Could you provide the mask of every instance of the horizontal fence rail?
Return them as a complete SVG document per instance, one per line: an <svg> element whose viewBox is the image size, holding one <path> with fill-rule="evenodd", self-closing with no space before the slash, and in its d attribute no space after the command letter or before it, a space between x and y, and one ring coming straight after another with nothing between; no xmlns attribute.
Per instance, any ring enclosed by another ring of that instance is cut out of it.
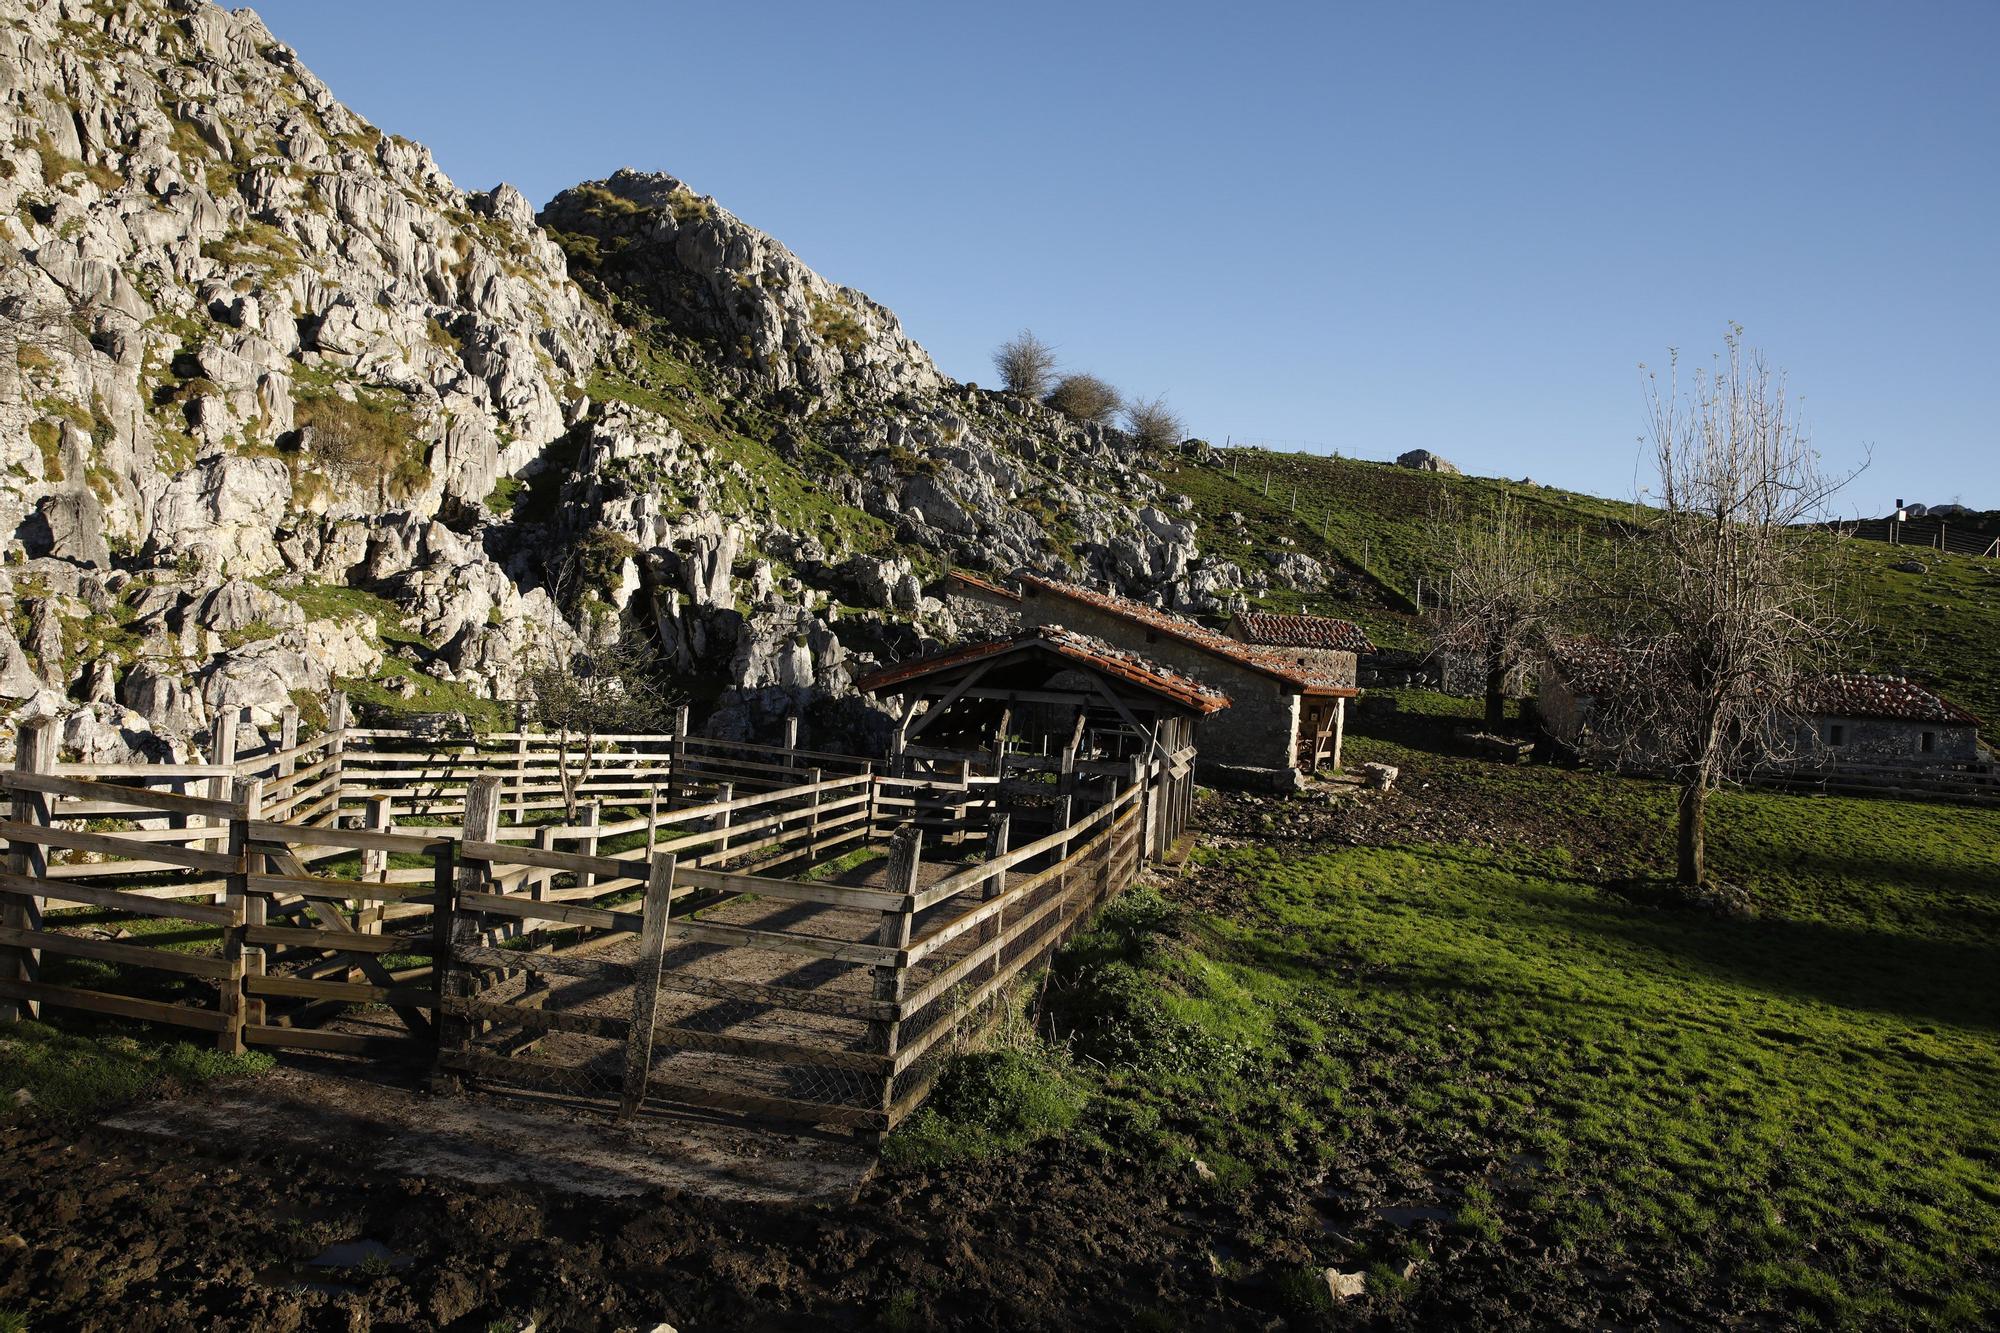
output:
<svg viewBox="0 0 2000 1333"><path fill-rule="evenodd" d="M967 771L893 777L866 758L676 735L598 737L588 746L523 731L468 738L350 727L337 702L325 733L302 740L292 712L257 753L238 753L232 724L221 723L209 764L59 764L48 723L24 726L4 787L7 866L0 873L0 1017L36 1016L43 1006L207 1032L224 1051L255 1047L428 1065L442 1088L472 1080L553 1088L632 1112L644 1105L683 1105L881 1133L915 1108L947 1053L985 1028L1008 987L1165 848L1184 822L1188 792L1172 762L1095 762L1079 785L1046 808L1010 811L1003 782Z"/></svg>

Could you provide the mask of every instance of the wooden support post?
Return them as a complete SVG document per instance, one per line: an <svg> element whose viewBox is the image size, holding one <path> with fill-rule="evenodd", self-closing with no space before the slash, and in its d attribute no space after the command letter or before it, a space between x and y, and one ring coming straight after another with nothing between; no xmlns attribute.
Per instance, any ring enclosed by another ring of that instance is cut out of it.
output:
<svg viewBox="0 0 2000 1333"><path fill-rule="evenodd" d="M734 784L725 782L718 785L716 800L722 807L713 819L712 829L722 831L723 835L716 844L714 865L718 868L726 868L730 841L727 831L733 823L733 810L728 807L734 798Z"/></svg>
<svg viewBox="0 0 2000 1333"><path fill-rule="evenodd" d="M1010 846L1011 824L1010 815L996 811L989 819L987 860L992 861L1006 855ZM976 938L982 947L1001 935L1004 909L999 909L978 927ZM982 902L999 897L1005 890L1006 870L999 870L988 875L982 882L979 897ZM995 950L989 975L998 976L1002 965L1001 950Z"/></svg>
<svg viewBox="0 0 2000 1333"><path fill-rule="evenodd" d="M434 925L434 932L443 932L450 942L444 956L449 960L439 980L437 1020L433 1025L438 1046L432 1084L434 1091L455 1092L460 1087L460 1078L443 1064L450 1055L463 1051L470 1044L471 1026L462 1018L447 1013L448 1000L470 996L471 980L457 960L456 949L477 945L478 914L457 912L457 895L466 892L491 892L491 863L462 855L456 860L452 875L453 888L448 901L434 906L434 912L443 907L448 920ZM476 779L467 787L462 842L494 842L498 832L502 782L494 776Z"/></svg>
<svg viewBox="0 0 2000 1333"><path fill-rule="evenodd" d="M514 776L514 823L517 827L527 823L527 798L529 744L527 732L527 707L525 701L517 701L514 710L515 749Z"/></svg>
<svg viewBox="0 0 2000 1333"><path fill-rule="evenodd" d="M27 720L17 730L15 771L48 775L56 770L59 731L53 718L44 717ZM0 923L11 929L37 931L42 929L43 899L10 893L0 896ZM0 979L33 983L39 980L39 950L10 946L0 950ZM10 842L8 856L8 871L15 876L37 878L47 874L46 849L38 843ZM48 798L45 794L15 791L10 804L13 822L43 826L50 822ZM0 999L0 1021L39 1017L40 1006L38 1001Z"/></svg>
<svg viewBox="0 0 2000 1333"><path fill-rule="evenodd" d="M686 741L689 725L689 709L685 704L676 709L669 754L669 810L677 808L681 795L681 786L686 770L687 758Z"/></svg>
<svg viewBox="0 0 2000 1333"><path fill-rule="evenodd" d="M882 783L881 777L873 773L872 768L868 775L864 824L864 844L878 843L880 836L879 822L880 818L879 800Z"/></svg>
<svg viewBox="0 0 2000 1333"><path fill-rule="evenodd" d="M899 830L892 841L887 884L889 891L904 895L904 904L900 909L883 911L876 941L879 946L906 950L913 934L914 898L920 874L923 840L921 830L912 825ZM873 992L874 999L900 1005L905 993L908 969L895 963L875 966ZM892 1066L900 1041L900 1017L870 1022L874 1050L888 1058ZM885 1073L880 1104L885 1116L893 1104L895 1081L893 1073Z"/></svg>
<svg viewBox="0 0 2000 1333"><path fill-rule="evenodd" d="M236 755L240 709L226 709L217 711L211 730L209 758L211 764L232 769ZM207 795L212 799L226 801L230 799L234 780L233 772L209 778ZM228 820L216 822L218 835L204 843L209 850L224 851L228 840Z"/></svg>
<svg viewBox="0 0 2000 1333"><path fill-rule="evenodd" d="M263 819L263 790L261 784L252 783L235 794L245 826L242 853L242 868L245 876L265 872L268 858L247 838L247 824ZM269 895L248 892L246 878L240 922L245 930L268 924ZM266 1019L266 1005L262 998L246 994L243 1019L246 1024L262 1026ZM242 950L244 960L243 977L264 975L265 954L261 948L253 949L246 946Z"/></svg>
<svg viewBox="0 0 2000 1333"><path fill-rule="evenodd" d="M245 1050L244 1030L247 1019L245 936L248 915L249 811L261 808L262 781L255 779L235 779L230 798L238 810L229 822L228 853L237 860L237 869L227 877L226 901L233 920L224 928L223 957L230 973L219 980L218 1007L227 1024L217 1035L217 1050L234 1055Z"/></svg>
<svg viewBox="0 0 2000 1333"><path fill-rule="evenodd" d="M1135 798L1139 811L1138 848L1149 849L1152 845L1154 834L1153 822L1155 818L1152 799L1153 793L1150 781L1151 755L1133 758L1130 778L1131 784L1136 792Z"/></svg>
<svg viewBox="0 0 2000 1333"><path fill-rule="evenodd" d="M593 799L584 803L582 807L584 833L580 840L583 854L594 857L597 853L600 839L599 830L601 822L601 800ZM587 887L597 884L596 872L586 870L579 874L579 885Z"/></svg>
<svg viewBox="0 0 2000 1333"><path fill-rule="evenodd" d="M530 897L536 901L544 900L556 872L548 868L532 868L526 882ZM535 831L534 844L537 849L543 851L555 851L555 826L545 824L537 827Z"/></svg>
<svg viewBox="0 0 2000 1333"><path fill-rule="evenodd" d="M782 762L785 768L794 768L797 764L795 753L797 749L800 726L799 715L795 714L788 714L784 721L783 746L786 752Z"/></svg>
<svg viewBox="0 0 2000 1333"><path fill-rule="evenodd" d="M279 749L282 756L277 761L274 776L280 779L290 778L295 772L297 765L296 756L281 753L290 750L298 745L299 723L299 710L296 705L287 704L280 710Z"/></svg>
<svg viewBox="0 0 2000 1333"><path fill-rule="evenodd" d="M438 844L433 851L431 938L433 992L438 997L432 1028L439 1052L448 1049L445 1044L448 1025L461 1021L445 1013L446 994L463 994L463 988L456 992L451 989L455 967L452 956L453 928L456 912L456 843L446 841Z"/></svg>
<svg viewBox="0 0 2000 1333"><path fill-rule="evenodd" d="M1335 772L1342 771L1342 753L1344 738L1345 708L1345 698L1336 699L1332 761Z"/></svg>
<svg viewBox="0 0 2000 1333"><path fill-rule="evenodd" d="M648 801L646 821L646 836L645 849L649 863L657 848L659 825L659 788L656 774L648 790Z"/></svg>
<svg viewBox="0 0 2000 1333"><path fill-rule="evenodd" d="M677 867L676 856L665 853L652 860L642 911L642 924L638 956L634 965L633 1007L628 1034L624 1083L619 1114L628 1118L636 1114L644 1100L650 1073L655 1021L671 907L672 889Z"/></svg>
<svg viewBox="0 0 2000 1333"><path fill-rule="evenodd" d="M393 826L393 799L387 796L367 797L364 827L369 830L384 833L390 832ZM363 879L386 883L388 879L389 853L379 849L361 849L361 875ZM363 904L356 912L356 928L365 932L379 933L384 904Z"/></svg>
<svg viewBox="0 0 2000 1333"><path fill-rule="evenodd" d="M344 758L347 740L346 733L350 725L348 696L343 692L336 691L330 695L328 706L328 730L331 737L326 753L335 779L332 790L334 798L324 822L330 825L338 825L345 799L346 781Z"/></svg>
<svg viewBox="0 0 2000 1333"><path fill-rule="evenodd" d="M807 839L807 857L816 856L819 839L819 826L820 820L819 809L822 799L818 786L824 779L824 770L815 767L808 772L808 784L814 788L810 794Z"/></svg>

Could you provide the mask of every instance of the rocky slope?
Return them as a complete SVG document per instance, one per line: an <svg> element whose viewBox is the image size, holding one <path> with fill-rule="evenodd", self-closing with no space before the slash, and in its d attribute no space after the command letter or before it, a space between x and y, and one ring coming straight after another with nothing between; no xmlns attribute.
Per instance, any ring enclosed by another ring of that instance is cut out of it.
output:
<svg viewBox="0 0 2000 1333"><path fill-rule="evenodd" d="M968 612L924 597L923 582L946 562L1075 570L1179 606L1217 607L1244 582L1233 565L1203 565L1192 525L1120 434L945 378L884 307L816 275L785 248L671 177L626 172L564 192L540 216L509 186L471 195L453 186L421 146L373 128L344 107L253 14L189 0L0 0L0 531L7 533L0 602L17 633L0 644L0 694L16 712L64 712L69 743L93 754L174 747L200 736L217 708L249 707L257 723L340 682L374 706L443 712L513 695L524 661L616 633L658 643L671 672L737 731L799 706L848 731L867 720L838 699L857 663L963 633Z"/></svg>

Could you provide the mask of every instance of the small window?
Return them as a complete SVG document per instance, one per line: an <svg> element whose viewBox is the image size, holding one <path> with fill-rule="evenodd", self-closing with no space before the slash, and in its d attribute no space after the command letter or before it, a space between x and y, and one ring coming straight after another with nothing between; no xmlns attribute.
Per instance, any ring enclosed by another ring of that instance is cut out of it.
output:
<svg viewBox="0 0 2000 1333"><path fill-rule="evenodd" d="M1845 744L1845 726L1840 724L1831 724L1828 730L1827 743L1829 747L1838 747Z"/></svg>
<svg viewBox="0 0 2000 1333"><path fill-rule="evenodd" d="M1921 752L1926 753L1931 753L1935 751L1936 745L1936 734L1929 731L1921 733Z"/></svg>

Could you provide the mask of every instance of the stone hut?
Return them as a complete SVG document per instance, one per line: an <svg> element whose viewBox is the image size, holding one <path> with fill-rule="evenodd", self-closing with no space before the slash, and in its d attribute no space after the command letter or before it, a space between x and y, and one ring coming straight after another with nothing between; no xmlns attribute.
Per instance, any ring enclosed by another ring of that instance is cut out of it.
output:
<svg viewBox="0 0 2000 1333"><path fill-rule="evenodd" d="M1859 763L1913 767L1969 763L1979 761L1978 718L1924 686L1900 677L1842 673L1820 679L1801 691L1800 710L1804 715L1798 747L1804 756Z"/></svg>
<svg viewBox="0 0 2000 1333"><path fill-rule="evenodd" d="M1023 626L1061 626L1105 641L1116 648L1146 657L1228 695L1231 707L1200 722L1197 740L1204 781L1291 790L1322 764L1339 765L1347 699L1355 697L1356 658L1352 652L1255 646L1130 599L1031 574L1017 575L1021 596L1020 614Z"/></svg>
<svg viewBox="0 0 2000 1333"><path fill-rule="evenodd" d="M1980 762L1979 719L1921 684L1899 677L1840 672L1804 684L1788 710L1795 719L1779 745L1801 766L1820 767L1842 763L1915 769ZM1555 740L1580 750L1599 737L1599 700L1640 687L1632 654L1602 644L1570 643L1543 655L1536 703L1543 727Z"/></svg>

